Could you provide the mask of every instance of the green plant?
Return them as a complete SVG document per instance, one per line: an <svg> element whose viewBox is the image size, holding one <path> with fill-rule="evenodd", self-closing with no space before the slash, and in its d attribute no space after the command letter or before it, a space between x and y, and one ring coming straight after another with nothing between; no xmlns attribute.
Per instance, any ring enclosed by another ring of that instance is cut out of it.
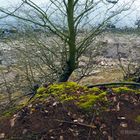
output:
<svg viewBox="0 0 140 140"><path fill-rule="evenodd" d="M92 91L94 93L98 93L98 94L103 92L100 88L96 87L94 87L89 90Z"/></svg>
<svg viewBox="0 0 140 140"><path fill-rule="evenodd" d="M46 92L46 88L44 87L39 87L37 90L37 94L42 94Z"/></svg>
<svg viewBox="0 0 140 140"><path fill-rule="evenodd" d="M68 94L73 93L79 89L82 88L82 89L86 89L86 88L81 86L74 82L61 82L63 83L54 84L49 87L48 90L49 93L54 95L67 93Z"/></svg>
<svg viewBox="0 0 140 140"><path fill-rule="evenodd" d="M93 109L92 108L96 102L97 103L99 101L105 101L105 98L104 97L106 96L106 92L104 92L98 95L90 94L80 96L79 99L80 99L78 103L76 104L81 108L87 110Z"/></svg>
<svg viewBox="0 0 140 140"><path fill-rule="evenodd" d="M136 91L127 87L118 87L116 88L112 88L113 92L118 94L127 93L134 93Z"/></svg>
<svg viewBox="0 0 140 140"><path fill-rule="evenodd" d="M137 123L140 123L140 115L138 115L135 120Z"/></svg>
<svg viewBox="0 0 140 140"><path fill-rule="evenodd" d="M12 106L7 109L3 112L1 114L2 118L5 117L3 118L8 117L9 117L13 115L15 113L17 113L15 112L19 110L25 105L16 105Z"/></svg>

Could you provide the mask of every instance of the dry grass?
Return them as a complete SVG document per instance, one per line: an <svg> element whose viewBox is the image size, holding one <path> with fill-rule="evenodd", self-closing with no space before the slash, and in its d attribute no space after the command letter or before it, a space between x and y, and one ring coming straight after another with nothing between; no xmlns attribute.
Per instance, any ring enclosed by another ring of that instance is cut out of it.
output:
<svg viewBox="0 0 140 140"><path fill-rule="evenodd" d="M123 80L123 75L120 69L112 69L114 68L110 69L106 68L108 69L103 68L105 69L100 69L102 70L98 73L96 75L83 78L80 82L80 84L93 84L98 83L111 82L115 82Z"/></svg>

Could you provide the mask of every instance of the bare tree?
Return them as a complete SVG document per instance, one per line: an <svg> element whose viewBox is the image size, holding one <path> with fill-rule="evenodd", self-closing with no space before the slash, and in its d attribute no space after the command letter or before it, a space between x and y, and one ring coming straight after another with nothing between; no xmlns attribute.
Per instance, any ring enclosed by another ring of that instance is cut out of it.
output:
<svg viewBox="0 0 140 140"><path fill-rule="evenodd" d="M105 28L109 20L110 20L117 15L129 9L131 5L134 1L129 2L123 4L118 1L112 0L114 1L100 0L49 0L46 7L41 7L36 4L30 0L22 0L22 4L18 7L13 10L6 10L1 8L0 10L3 14L1 18L7 17L8 16L12 16L19 19L29 23L30 25L34 25L38 27L43 29L43 31L47 33L50 32L55 36L53 41L57 44L59 52L61 52L61 58L63 63L55 64L54 66L54 62L50 63L49 66L52 70L53 69L57 74L59 69L59 74L58 81L63 82L67 81L75 69L77 69L79 65L80 58L85 51L89 48L95 39L97 35L99 35ZM82 30L83 31L82 35L78 30ZM58 50L53 52L57 55ZM26 7L26 12L24 11ZM51 59L54 61L56 60Z"/></svg>

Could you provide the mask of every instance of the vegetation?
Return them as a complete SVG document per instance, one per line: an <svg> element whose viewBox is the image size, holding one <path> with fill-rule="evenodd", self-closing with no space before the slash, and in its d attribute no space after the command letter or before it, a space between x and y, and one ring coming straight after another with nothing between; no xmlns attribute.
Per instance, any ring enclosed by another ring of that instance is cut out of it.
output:
<svg viewBox="0 0 140 140"><path fill-rule="evenodd" d="M70 101L74 101L74 104L84 110L91 111L93 111L94 105L99 102L104 104L104 108L109 105L107 98L104 98L109 94L110 94L109 92L101 90L100 88L96 87L90 89L86 87L78 85L77 83L71 82L65 82L67 83L62 83L50 85L48 88L42 87L39 88L36 95L32 100L32 101L39 100L46 100L49 96L53 96L55 98L59 101L63 103ZM134 90L130 88L126 87L115 87L117 88L112 88L112 92L115 94L139 94L140 91L138 90Z"/></svg>
<svg viewBox="0 0 140 140"><path fill-rule="evenodd" d="M140 123L140 115L138 115L135 120L136 122Z"/></svg>
<svg viewBox="0 0 140 140"><path fill-rule="evenodd" d="M48 62L47 63L48 68L52 70L54 74L58 74L57 81L62 82L66 82L74 71L79 68L79 64L81 56L87 50L98 35L103 32L107 25L110 20L130 7L133 2L129 2L114 9L114 5L118 2L112 2L108 1L104 2L99 0L95 1L91 0L86 0L82 1L78 0L67 0L69 1L64 0L58 1L60 0L50 0L48 3L47 11L40 7L31 0L23 0L20 6L16 8L14 12L12 11L8 11L2 8L0 10L4 15L12 16L18 19L26 22L34 26L34 25L38 27L45 32L49 32L56 36L57 36L57 41L54 37L54 41L58 48L60 53L61 51L60 57L61 61L57 64L52 61L45 55ZM98 13L100 13L100 8L99 7L103 4L105 8L101 12L106 14L99 22L99 25L90 26L94 18L99 18ZM58 59L58 54L53 51L53 46L49 46L48 49L49 53ZM79 30L82 30L84 34L80 39L79 37ZM31 9L31 11L27 11L24 9L22 9L24 6ZM39 47L44 45L38 41ZM112 14L108 14L112 11L113 8L114 12ZM54 17L58 21L55 23ZM31 63L28 59L27 62ZM93 17L91 16L96 15Z"/></svg>
<svg viewBox="0 0 140 140"><path fill-rule="evenodd" d="M45 8L36 4L31 0L22 0L21 4L15 8L8 9L0 8L0 19L9 17L15 18L18 26L17 28L1 29L0 34L1 45L0 56L0 139L15 140L66 140L94 140L133 139L139 139L140 109L140 89L139 40L139 20L136 21L137 29L125 27L121 30L115 23L117 16L130 8L135 0L123 4L117 0L48 0Z"/></svg>
<svg viewBox="0 0 140 140"><path fill-rule="evenodd" d="M67 136L68 137L74 139L81 139L86 137L93 138L99 138L103 139L109 136L114 138L115 137L119 138L118 133L126 128L128 130L135 126L135 130L139 124L139 99L138 97L139 89L135 90L127 87L107 87L106 89L102 87L87 88L87 87L79 85L73 82L66 82L62 83L49 85L48 87L41 87L37 90L37 94L28 102L23 105L17 106L12 106L1 114L0 121L0 131L4 136L4 138L14 138L16 139L20 137L23 139L27 139L31 140L35 137L40 138L46 138L48 139L52 137L56 138L63 137L65 140ZM64 134L57 133L58 127ZM131 113L131 109L135 106L135 112ZM95 131L95 134L91 133L89 134L89 130ZM74 135L75 131L79 133L78 135ZM108 131L106 135L104 135L104 131ZM112 136L112 131L116 134ZM115 129L110 128L113 125ZM114 120L118 122L119 123L114 123ZM73 129L72 133L69 129ZM126 126L129 125L129 128Z"/></svg>

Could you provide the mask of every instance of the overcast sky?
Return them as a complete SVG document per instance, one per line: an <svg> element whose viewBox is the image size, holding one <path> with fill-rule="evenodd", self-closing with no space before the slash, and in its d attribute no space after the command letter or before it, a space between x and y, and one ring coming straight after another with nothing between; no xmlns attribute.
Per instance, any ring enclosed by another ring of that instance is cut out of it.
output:
<svg viewBox="0 0 140 140"><path fill-rule="evenodd" d="M140 20L140 0L135 0L135 2L132 7L131 10L130 10L124 13L127 15L123 20L121 20L118 24L118 26L123 26L121 25L126 26L124 25L129 26L134 25L134 24L136 20L137 19L139 18ZM21 3L21 0L0 0L0 7L15 6ZM32 0L33 2L39 5L43 5L44 7L44 4L49 0ZM125 2L130 1L132 0L119 0L119 2Z"/></svg>
<svg viewBox="0 0 140 140"><path fill-rule="evenodd" d="M0 6L14 5L16 4L21 3L22 0L0 0ZM49 1L47 0L31 0L37 4L42 4L47 2L45 1Z"/></svg>
<svg viewBox="0 0 140 140"><path fill-rule="evenodd" d="M7 5L15 5L15 4L21 3L22 0L0 0L0 7L2 7L2 6L7 6ZM40 4L43 4L50 0L32 0L35 3L40 5ZM134 4L138 8L140 6L140 0L135 0L135 3ZM131 0L119 0L119 2L124 2L124 1L127 2L127 1L131 1ZM106 1L106 0L103 0ZM116 1L114 0L114 1ZM81 0L82 1L82 0ZM110 1L111 1L111 0ZM113 0L112 0L113 1ZM133 0L132 1L133 1Z"/></svg>

